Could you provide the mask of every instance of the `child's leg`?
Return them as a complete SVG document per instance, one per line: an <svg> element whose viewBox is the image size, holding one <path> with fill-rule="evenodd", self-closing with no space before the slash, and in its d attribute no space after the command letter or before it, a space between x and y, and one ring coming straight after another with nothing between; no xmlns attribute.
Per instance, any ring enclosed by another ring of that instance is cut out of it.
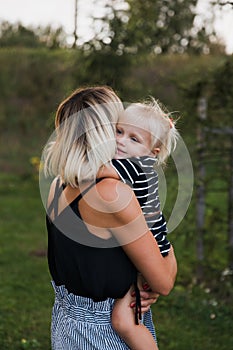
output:
<svg viewBox="0 0 233 350"><path fill-rule="evenodd" d="M133 290L132 286L125 296L121 299L116 300L113 308L112 315L112 325L114 329L120 337L124 340L131 350L158 350L156 343L152 335L146 327L142 324L136 325L135 322L134 310L130 306L132 299L131 294Z"/></svg>

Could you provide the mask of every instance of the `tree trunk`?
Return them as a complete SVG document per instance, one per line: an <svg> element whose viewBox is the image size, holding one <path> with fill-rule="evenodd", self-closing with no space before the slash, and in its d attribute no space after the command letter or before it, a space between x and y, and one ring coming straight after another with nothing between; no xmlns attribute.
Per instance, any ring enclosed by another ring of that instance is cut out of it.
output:
<svg viewBox="0 0 233 350"><path fill-rule="evenodd" d="M230 164L230 168L229 187L229 195L228 200L229 198L228 209L228 238L229 258L229 267L232 271L233 269L233 140L232 138L231 145Z"/></svg>
<svg viewBox="0 0 233 350"><path fill-rule="evenodd" d="M74 21L74 33L73 31L74 39L73 48L76 48L77 44L78 37L77 32L77 22L78 6L78 0L74 0L75 2L75 6Z"/></svg>
<svg viewBox="0 0 233 350"><path fill-rule="evenodd" d="M197 256L197 272L196 270L197 278L197 282L199 283L203 280L204 274L203 264L204 260L204 232L205 210L205 173L204 158L203 160L204 154L204 132L199 124L197 132L198 161L197 170L197 188L196 193L197 197L196 208L196 215L197 237L197 244L196 248Z"/></svg>
<svg viewBox="0 0 233 350"><path fill-rule="evenodd" d="M199 122L197 128L197 188L196 193L197 197L196 201L196 216L197 238L196 248L197 256L197 272L196 270L197 283L202 282L204 277L204 265L203 267L204 259L204 241L205 209L205 167L204 163L205 145L205 133L202 122L207 118L207 101L205 97L201 97L198 101L197 112L198 112Z"/></svg>

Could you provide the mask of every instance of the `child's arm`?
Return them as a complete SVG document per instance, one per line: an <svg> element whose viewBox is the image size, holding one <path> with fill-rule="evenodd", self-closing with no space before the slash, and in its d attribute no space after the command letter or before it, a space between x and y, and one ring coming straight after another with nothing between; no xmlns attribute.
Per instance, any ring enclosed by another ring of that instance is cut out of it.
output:
<svg viewBox="0 0 233 350"><path fill-rule="evenodd" d="M135 322L134 310L130 306L132 299L131 295L133 291L133 287L132 286L124 297L116 300L113 308L112 315L112 325L114 329L117 333L126 343L132 350L158 350L156 343L152 335L146 327L142 324L136 325Z"/></svg>

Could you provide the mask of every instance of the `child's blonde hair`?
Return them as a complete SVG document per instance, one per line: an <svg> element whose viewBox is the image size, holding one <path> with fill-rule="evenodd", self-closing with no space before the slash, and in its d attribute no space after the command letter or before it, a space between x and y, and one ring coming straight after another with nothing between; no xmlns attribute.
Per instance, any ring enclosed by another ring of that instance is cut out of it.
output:
<svg viewBox="0 0 233 350"><path fill-rule="evenodd" d="M151 133L151 149L155 147L159 148L160 150L157 156L158 161L158 165L165 164L166 160L172 151L175 150L179 134L175 126L175 121L171 118L171 114L164 111L163 110L159 102L152 97L147 101L143 103L134 103L129 105L125 110L125 115L132 116L134 121L139 121L142 126Z"/></svg>

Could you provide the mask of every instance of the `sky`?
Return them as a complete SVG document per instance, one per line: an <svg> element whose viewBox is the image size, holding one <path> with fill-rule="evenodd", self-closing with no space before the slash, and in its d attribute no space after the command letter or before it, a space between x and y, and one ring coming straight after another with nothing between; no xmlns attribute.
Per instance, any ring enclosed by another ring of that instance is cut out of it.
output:
<svg viewBox="0 0 233 350"><path fill-rule="evenodd" d="M74 30L74 14L75 0L0 0L0 20L6 20L11 23L20 22L26 26L45 26L49 24L54 27L63 26L68 36L70 35L70 41ZM96 0L78 0L78 18L77 22L78 32L78 36L84 40L90 39L92 35L91 29L91 15L101 13L101 8L95 4ZM218 35L225 43L228 55L229 54L233 53L233 8L224 6L223 10L215 14L215 30L217 31ZM208 17L209 13L208 8L208 2L211 0L199 0L198 11Z"/></svg>

